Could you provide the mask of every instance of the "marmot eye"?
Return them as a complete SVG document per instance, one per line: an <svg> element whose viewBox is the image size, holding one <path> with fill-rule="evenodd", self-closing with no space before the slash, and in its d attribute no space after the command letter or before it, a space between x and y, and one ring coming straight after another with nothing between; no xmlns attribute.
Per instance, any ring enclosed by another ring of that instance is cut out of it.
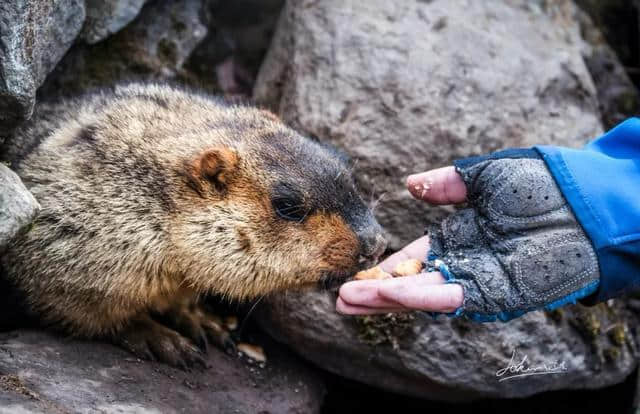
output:
<svg viewBox="0 0 640 414"><path fill-rule="evenodd" d="M273 207L276 213L280 218L291 221L295 221L300 222L304 220L308 213L307 209L304 205L301 200L297 200L289 198L277 198L272 200Z"/></svg>

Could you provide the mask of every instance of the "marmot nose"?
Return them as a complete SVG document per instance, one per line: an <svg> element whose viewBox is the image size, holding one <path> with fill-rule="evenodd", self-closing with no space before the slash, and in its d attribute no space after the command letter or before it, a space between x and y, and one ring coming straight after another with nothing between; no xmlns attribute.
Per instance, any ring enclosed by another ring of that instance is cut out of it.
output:
<svg viewBox="0 0 640 414"><path fill-rule="evenodd" d="M387 242L381 233L375 233L373 234L367 236L369 237L361 237L361 250L360 254L361 258L369 262L376 262L384 252L387 246Z"/></svg>

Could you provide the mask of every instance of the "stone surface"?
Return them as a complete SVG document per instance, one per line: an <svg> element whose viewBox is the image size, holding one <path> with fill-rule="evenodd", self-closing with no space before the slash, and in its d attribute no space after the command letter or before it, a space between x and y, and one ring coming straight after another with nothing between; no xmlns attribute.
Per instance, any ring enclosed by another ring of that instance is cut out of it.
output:
<svg viewBox="0 0 640 414"><path fill-rule="evenodd" d="M548 2L541 1L479 2L470 0L397 2L379 0L363 2L334 0L318 2L308 1L289 1L283 12L271 47L260 71L254 91L254 99L278 112L287 121L302 131L341 147L357 161L356 169L365 194L383 197L376 211L379 220L390 236L392 250L421 235L426 224L441 217L447 208L429 208L411 198L403 185L408 174L450 164L452 159L514 146L519 147L542 143L577 146L602 133L596 90L581 55L583 42L574 16L575 6L570 1Z"/></svg>
<svg viewBox="0 0 640 414"><path fill-rule="evenodd" d="M640 63L640 2L637 0L575 0L576 4L582 9L587 12L594 22L602 31L607 41L612 47L624 65L636 69ZM636 71L635 76L640 75Z"/></svg>
<svg viewBox="0 0 640 414"><path fill-rule="evenodd" d="M84 0L44 0L40 1L16 0L0 2L0 126L11 127L30 116L35 102L36 89L41 85L47 75L54 67L70 47L82 27L85 16Z"/></svg>
<svg viewBox="0 0 640 414"><path fill-rule="evenodd" d="M16 331L0 334L0 413L26 412L31 413L101 412L172 413L180 412L199 413L257 413L261 412L298 414L319 412L324 390L322 383L315 375L296 359L286 355L276 347L266 349L268 360L264 369L211 349L206 361L212 366L206 370L181 371L162 364L139 361L126 352L109 345L66 339L45 333L32 331Z"/></svg>
<svg viewBox="0 0 640 414"><path fill-rule="evenodd" d="M114 83L138 80L147 80L178 81L200 83L197 79L190 79L190 75L184 68L185 62L207 33L207 20L204 8L205 0L157 0L145 4L135 20L118 32L101 42L91 45L80 42L73 47L51 74L39 92L39 96L54 99L61 95L72 96L94 89L111 87Z"/></svg>
<svg viewBox="0 0 640 414"><path fill-rule="evenodd" d="M611 128L629 117L640 114L640 97L635 86L626 72L615 51L606 41L601 31L593 22L587 13L577 9L576 17L580 23L581 31L585 42L583 52L584 59L596 87L603 123L606 129Z"/></svg>
<svg viewBox="0 0 640 414"><path fill-rule="evenodd" d="M452 209L428 207L412 199L403 185L408 174L450 164L453 159L508 148L548 143L576 147L602 133L597 90L583 59L586 48L573 1L445 1L387 2L383 0L363 1L288 1L254 89L254 99L279 113L284 119L302 131L342 148L355 159L355 168L365 193L384 196L376 211L381 224L388 230L392 250L421 235L425 225ZM389 390L425 398L455 401L484 397L522 397L549 390L597 388L623 381L635 369L636 339L629 332L636 319L625 307L617 303L590 308L572 307L549 314L535 312L505 324L479 324L442 317L435 321L423 313L382 318L349 318L335 314L335 295L311 292L302 297L290 295L271 301L260 314L262 326L277 339L290 345L304 357L337 374ZM531 367L562 362L567 372L500 381L499 370L506 367L515 349L518 362L526 355Z"/></svg>
<svg viewBox="0 0 640 414"><path fill-rule="evenodd" d="M236 0L231 2L227 1L211 2L207 9L209 13L209 32L189 59L188 67L196 76L204 80L211 79L214 73L218 89L227 96L244 95L245 98L250 95L258 70L269 45L284 0Z"/></svg>
<svg viewBox="0 0 640 414"><path fill-rule="evenodd" d="M87 90L108 87L117 82L132 80L156 80L182 83L213 93L222 93L231 97L240 96L245 99L249 96L260 64L269 44L283 0L239 0L232 2L222 2L203 0L158 0L151 2L147 1L133 21L116 33L94 44L76 43L47 80L39 95L44 98L52 98L61 94L72 96ZM88 3L87 20L81 37L86 36L92 11ZM133 0L99 3L104 8L112 7L111 3L132 4ZM101 9L95 12L106 19L105 10ZM126 10L129 17L135 12L132 7Z"/></svg>
<svg viewBox="0 0 640 414"><path fill-rule="evenodd" d="M80 37L88 43L92 44L104 39L120 30L129 23L136 17L146 0L86 0L86 19Z"/></svg>
<svg viewBox="0 0 640 414"><path fill-rule="evenodd" d="M549 390L594 389L622 382L636 368L637 341L632 332L637 321L621 303L602 304L592 308L573 306L549 313L534 312L505 324L499 323L479 323L440 316L435 320L423 313L404 315L354 318L339 315L334 311L335 295L330 293L309 292L302 296L287 295L276 299L256 313L263 327L275 338L289 345L303 357L330 371L383 389L427 399L459 402L479 398L504 398L523 397ZM508 366L515 351L514 366L526 358L525 366L531 369L542 366L561 367L559 373L504 379L516 372L499 373Z"/></svg>
<svg viewBox="0 0 640 414"><path fill-rule="evenodd" d="M40 207L38 203L31 193L26 189L18 176L5 165L0 162L0 252L13 237L28 226L35 217Z"/></svg>

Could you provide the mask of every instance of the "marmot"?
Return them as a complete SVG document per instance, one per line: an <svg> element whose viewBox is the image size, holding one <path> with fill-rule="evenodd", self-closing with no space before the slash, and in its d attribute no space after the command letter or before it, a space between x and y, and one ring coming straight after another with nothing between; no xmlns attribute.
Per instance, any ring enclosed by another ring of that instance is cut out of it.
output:
<svg viewBox="0 0 640 414"><path fill-rule="evenodd" d="M110 339L140 356L179 365L201 361L196 343L225 340L219 328L196 303L200 295L214 293L241 301L274 291L313 283L327 277L344 278L375 262L386 247L381 228L358 193L350 169L336 152L295 132L270 112L248 106L229 104L215 98L160 84L131 84L53 105L42 105L29 123L16 132L15 140L28 146L10 154L15 170L43 207L30 230L13 241L1 259L10 281L23 293L30 308L44 321L77 336Z"/></svg>

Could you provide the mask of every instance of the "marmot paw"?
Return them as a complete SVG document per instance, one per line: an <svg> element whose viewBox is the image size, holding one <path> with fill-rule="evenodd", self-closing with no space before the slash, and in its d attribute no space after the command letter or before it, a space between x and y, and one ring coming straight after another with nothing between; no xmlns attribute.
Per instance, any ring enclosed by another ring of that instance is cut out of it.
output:
<svg viewBox="0 0 640 414"><path fill-rule="evenodd" d="M222 320L218 317L208 312L201 304L194 303L187 305L181 305L162 315L161 319L163 323L179 332L186 337L192 340L203 352L207 352L209 343L235 355L236 347L229 333L223 326Z"/></svg>
<svg viewBox="0 0 640 414"><path fill-rule="evenodd" d="M155 321L150 316L144 316L136 319L122 332L115 337L115 343L128 350L141 359L164 362L172 366L184 369L196 366L208 368L201 351L186 338L179 333Z"/></svg>

